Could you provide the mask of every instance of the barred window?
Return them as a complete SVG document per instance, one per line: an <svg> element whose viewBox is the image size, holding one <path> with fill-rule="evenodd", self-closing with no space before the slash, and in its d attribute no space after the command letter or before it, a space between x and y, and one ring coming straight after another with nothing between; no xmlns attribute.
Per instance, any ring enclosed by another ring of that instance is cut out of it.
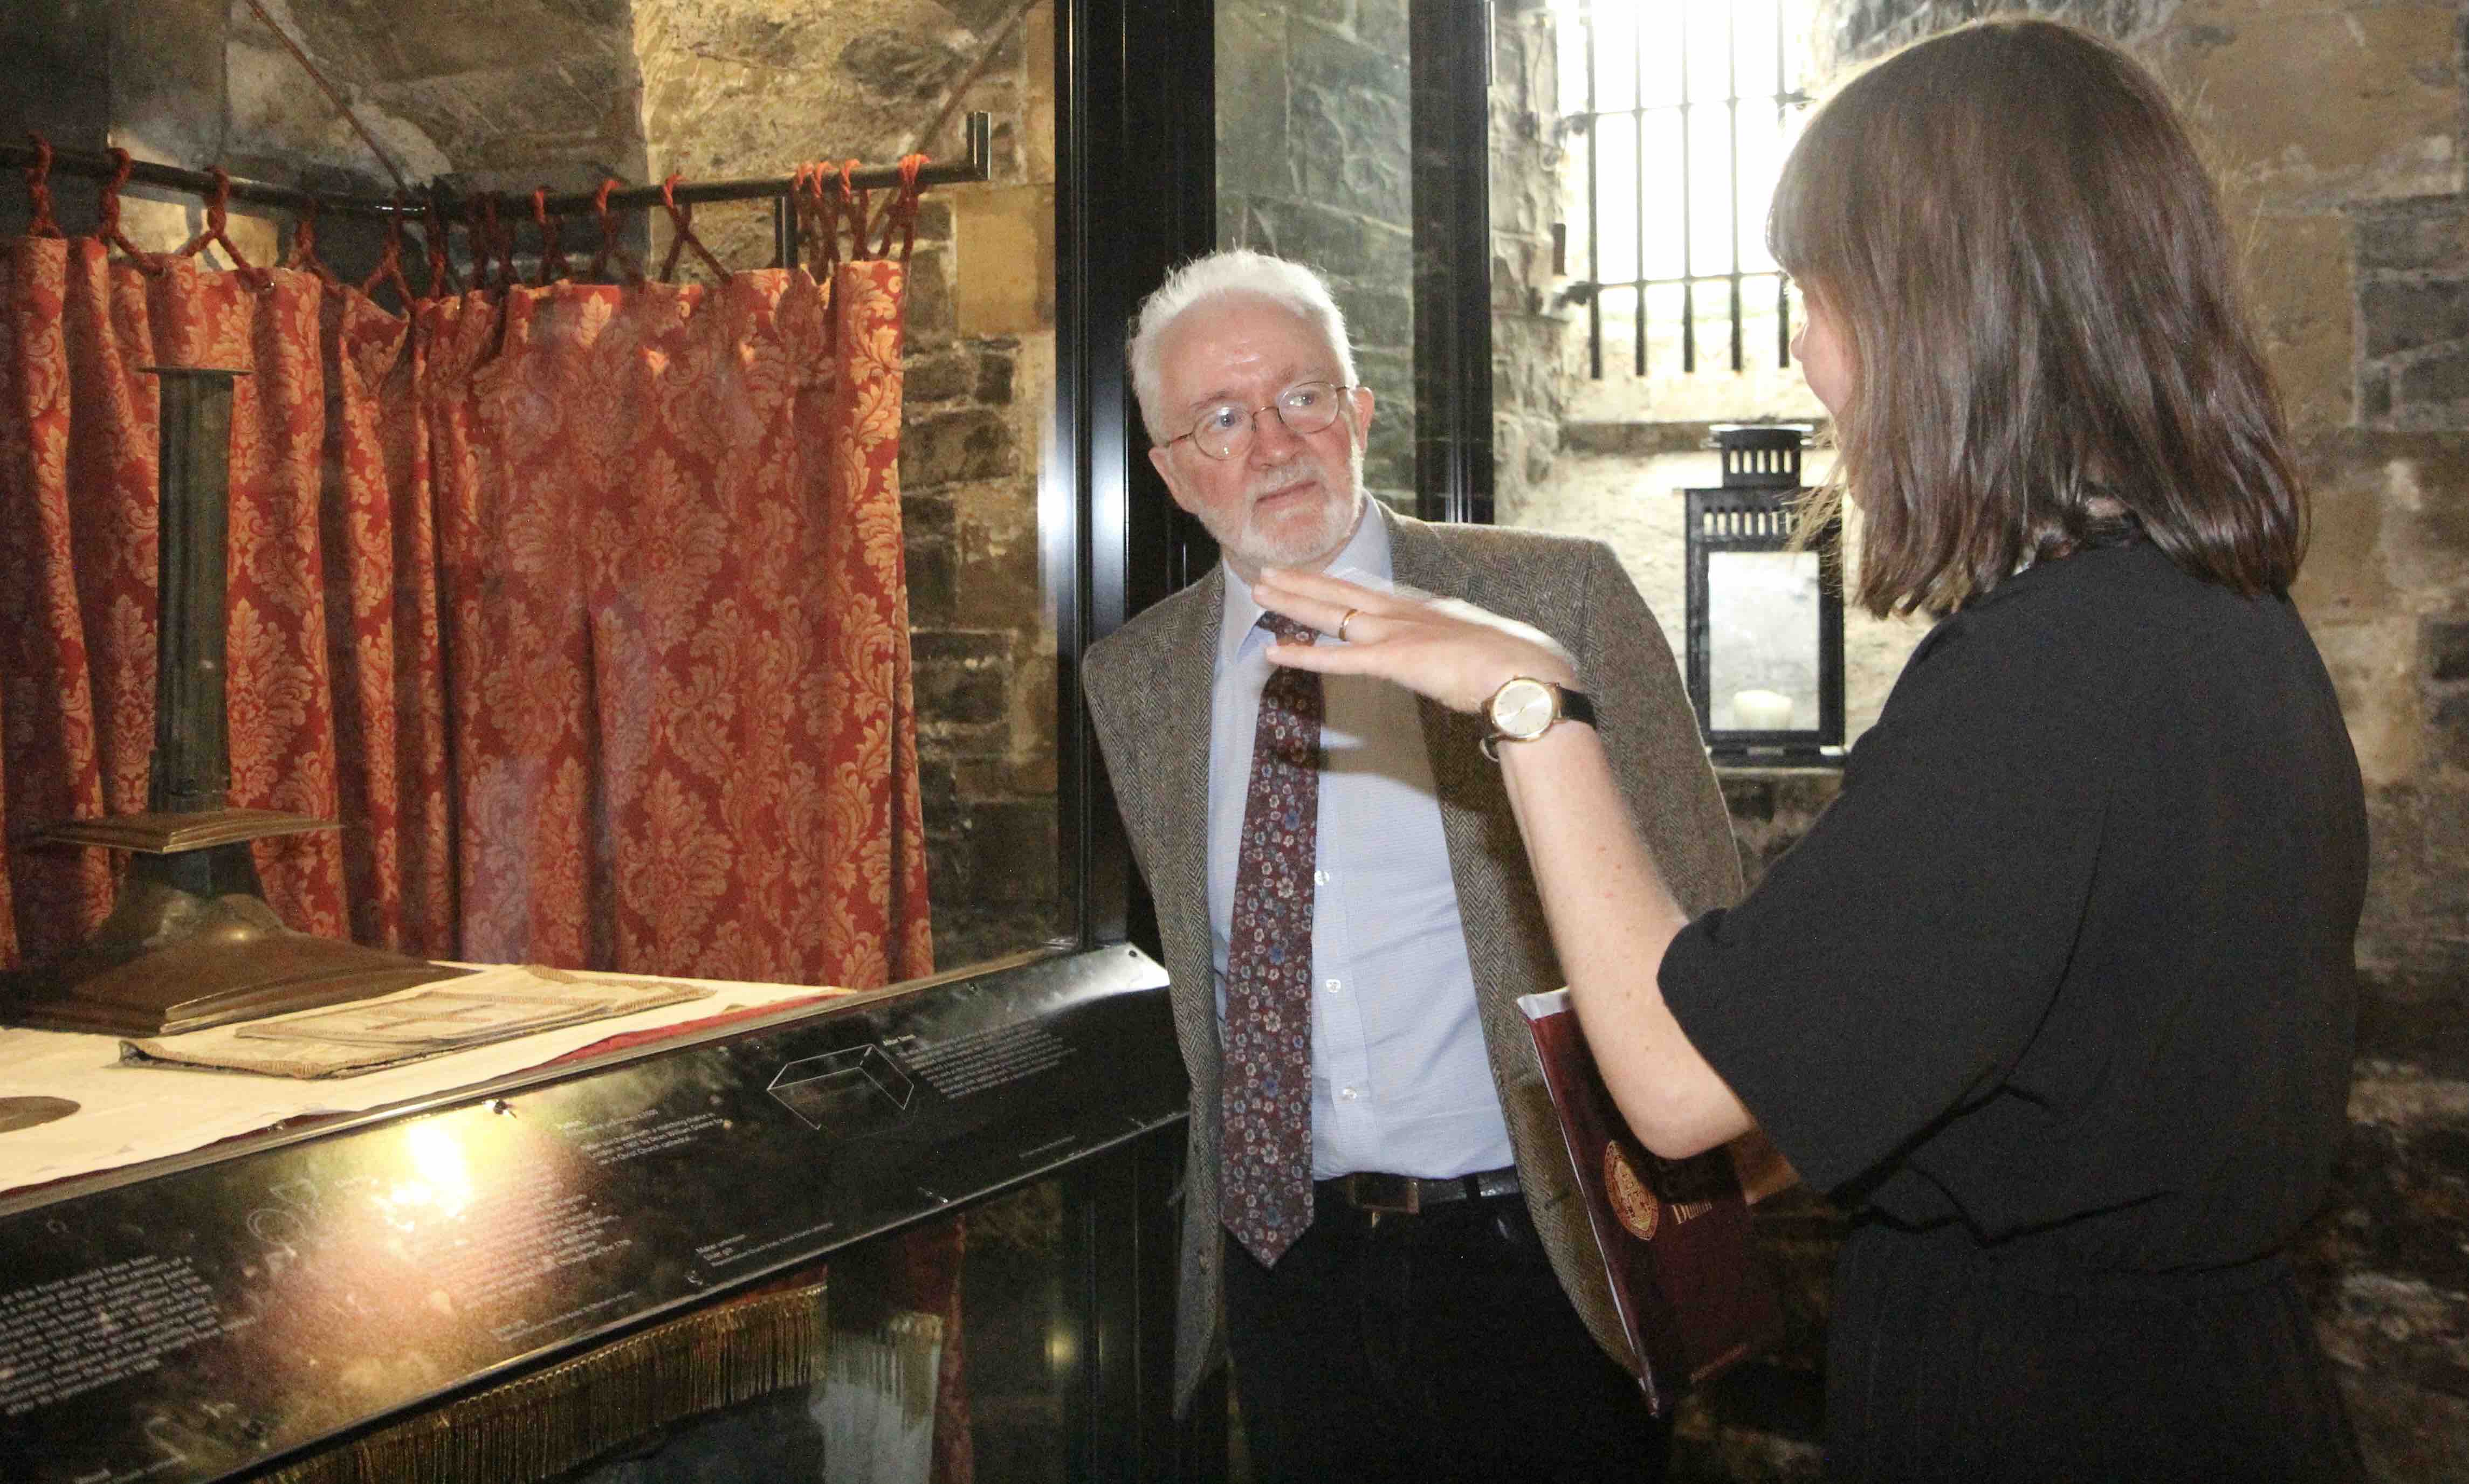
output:
<svg viewBox="0 0 2469 1484"><path fill-rule="evenodd" d="M1797 303L1765 248L1765 214L1780 168L1800 125L1803 4L1787 0L1560 0L1560 79L1564 128L1570 151L1568 204L1573 282L1564 294L1586 304L1588 373L1603 380L1607 359L1638 377L1787 366Z"/></svg>

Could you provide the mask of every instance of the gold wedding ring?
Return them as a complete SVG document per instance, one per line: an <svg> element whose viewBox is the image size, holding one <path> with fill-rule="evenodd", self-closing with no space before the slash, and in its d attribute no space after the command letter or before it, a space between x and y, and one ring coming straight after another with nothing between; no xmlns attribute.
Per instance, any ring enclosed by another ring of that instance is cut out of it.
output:
<svg viewBox="0 0 2469 1484"><path fill-rule="evenodd" d="M1359 608L1350 607L1341 618L1335 629L1334 637L1341 642L1346 642L1348 626L1352 618L1360 612Z"/></svg>

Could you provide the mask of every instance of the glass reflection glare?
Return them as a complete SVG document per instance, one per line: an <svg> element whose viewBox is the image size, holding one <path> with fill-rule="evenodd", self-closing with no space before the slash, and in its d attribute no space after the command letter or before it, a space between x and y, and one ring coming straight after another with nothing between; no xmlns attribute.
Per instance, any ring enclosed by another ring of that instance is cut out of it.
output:
<svg viewBox="0 0 2469 1484"><path fill-rule="evenodd" d="M422 1213L413 1208L427 1207L432 1215L448 1218L459 1216L474 1199L474 1187L465 1151L446 1119L415 1124L405 1131L405 1149L416 1177L397 1184L378 1197L381 1205L397 1224L406 1223Z"/></svg>
<svg viewBox="0 0 2469 1484"><path fill-rule="evenodd" d="M1820 567L1815 552L1712 552L1706 559L1710 722L1715 730L1806 730L1818 725Z"/></svg>

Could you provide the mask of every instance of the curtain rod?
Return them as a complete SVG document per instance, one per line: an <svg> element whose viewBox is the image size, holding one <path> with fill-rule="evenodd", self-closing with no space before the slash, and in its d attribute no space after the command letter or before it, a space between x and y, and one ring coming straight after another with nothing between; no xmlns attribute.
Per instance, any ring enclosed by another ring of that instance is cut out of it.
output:
<svg viewBox="0 0 2469 1484"><path fill-rule="evenodd" d="M448 215L467 216L476 196L457 195L432 184L418 201L395 202L233 178L228 199L300 211L388 217L399 213L417 219L432 198ZM990 115L972 111L964 120L965 157L956 162L930 162L918 171L918 186L982 182L990 178ZM792 194L792 177L750 178L679 184L674 195L679 204L772 198ZM128 181L212 196L217 179L209 173L134 160ZM108 180L118 170L117 162L108 154L55 149L52 171ZM662 189L658 184L612 191L608 203L612 210L645 208L662 203ZM902 174L896 165L860 167L851 172L850 183L862 191L899 186ZM550 195L544 205L552 215L574 216L592 210L596 192ZM33 167L38 152L32 145L0 143L0 166Z"/></svg>

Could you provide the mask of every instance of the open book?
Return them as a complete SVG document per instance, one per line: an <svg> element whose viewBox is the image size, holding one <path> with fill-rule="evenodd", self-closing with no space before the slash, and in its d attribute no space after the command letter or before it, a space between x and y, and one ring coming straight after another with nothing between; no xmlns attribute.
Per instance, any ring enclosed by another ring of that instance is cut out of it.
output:
<svg viewBox="0 0 2469 1484"><path fill-rule="evenodd" d="M1562 989L1520 997L1626 1334L1642 1363L1641 1383L1650 1411L1663 1416L1687 1387L1779 1342L1782 1317L1774 1290L1753 1248L1748 1211L1751 1188L1759 1199L1792 1182L1789 1169L1761 1135L1684 1160L1663 1160L1647 1150L1631 1135L1604 1085Z"/></svg>

